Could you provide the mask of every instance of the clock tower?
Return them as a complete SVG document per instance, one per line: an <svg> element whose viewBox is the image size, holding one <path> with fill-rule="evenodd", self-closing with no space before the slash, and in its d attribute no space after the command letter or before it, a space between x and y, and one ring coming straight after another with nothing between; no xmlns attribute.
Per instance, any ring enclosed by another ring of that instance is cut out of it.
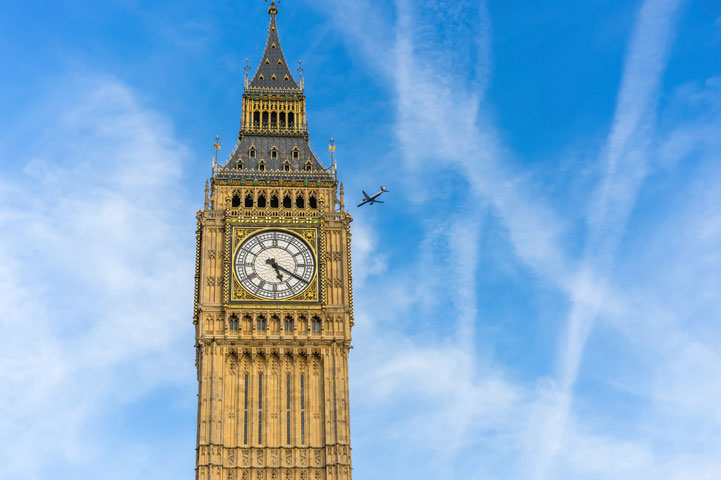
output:
<svg viewBox="0 0 721 480"><path fill-rule="evenodd" d="M267 43L255 75L249 80L247 68L238 141L224 165L215 161L211 179L206 183L204 208L198 212L194 315L198 393L196 480L347 480L352 478L349 416L348 359L353 321L351 280L350 215L344 211L342 183L339 196L335 165L325 168L310 148L302 77L293 78L282 52L276 22L278 7L271 1Z"/></svg>

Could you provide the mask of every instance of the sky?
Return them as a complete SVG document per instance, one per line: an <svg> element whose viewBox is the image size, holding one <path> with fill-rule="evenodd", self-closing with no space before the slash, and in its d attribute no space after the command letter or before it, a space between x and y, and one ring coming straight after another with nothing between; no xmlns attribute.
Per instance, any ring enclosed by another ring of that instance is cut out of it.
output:
<svg viewBox="0 0 721 480"><path fill-rule="evenodd" d="M716 480L721 478L721 117L721 4L716 0L458 1L280 0L278 22L281 44L292 71L302 59L311 145L327 167L331 136L351 215L355 321L350 362L350 398L354 477L358 479L619 479ZM257 69L268 32L267 5L260 1L24 1L0 5L0 336L0 479L193 479L197 388L192 318L195 218L210 171L215 134L220 135L222 159L230 155L239 127L245 63ZM387 184L386 204L355 208L361 190L374 191Z"/></svg>

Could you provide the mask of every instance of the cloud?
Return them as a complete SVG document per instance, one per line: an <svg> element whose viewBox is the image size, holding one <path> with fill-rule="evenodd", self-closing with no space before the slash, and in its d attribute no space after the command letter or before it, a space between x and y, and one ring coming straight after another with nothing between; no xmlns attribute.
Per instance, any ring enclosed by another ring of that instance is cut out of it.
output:
<svg viewBox="0 0 721 480"><path fill-rule="evenodd" d="M191 345L192 283L192 216L180 178L187 152L174 137L167 120L143 106L129 87L109 77L65 78L57 90L50 90L39 105L4 141L7 152L0 162L8 167L0 177L0 255L0 301L3 305L1 329L6 342L0 357L0 379L6 390L0 401L1 411L13 413L0 419L0 442L7 458L0 468L2 478L39 478L48 461L60 457L62 463L87 463L96 455L106 454L89 433L92 420L112 412L121 405L163 385L177 384L192 379L192 355L178 356L182 342Z"/></svg>
<svg viewBox="0 0 721 480"><path fill-rule="evenodd" d="M606 170L594 195L588 218L588 230L584 255L577 276L578 288L572 292L572 301L565 338L559 346L559 401L556 406L557 411L550 415L554 420L545 433L540 436L543 440L539 447L534 478L545 478L555 457L561 448L572 397L570 393L574 387L586 342L602 304L607 300L608 276L613 265L616 249L622 238L637 195L648 169L647 160L656 120L656 112L662 76L664 72L680 1L646 0L640 10L627 53L612 128L600 158Z"/></svg>
<svg viewBox="0 0 721 480"><path fill-rule="evenodd" d="M684 472L702 479L719 468L706 452L694 456L681 445L659 457L662 437L631 432L597 433L608 428L596 414L582 420L574 411L576 378L595 319L601 319L636 345L643 344L641 355L656 359L633 373L659 379L659 391L621 382L616 385L639 394L639 403L652 405L647 418L637 420L641 429L660 421L678 422L678 429L688 428L684 421L655 408L671 399L685 411L708 415L716 409L686 392L692 384L704 385L701 398L716 398L716 385L700 379L713 377L718 365L710 350L685 333L678 321L688 315L669 306L667 298L648 297L659 288L641 272L633 272L626 281L613 275L617 250L628 232L627 226L638 195L650 171L659 167L671 170L682 158L716 149L716 124L709 121L709 113L691 115L694 120L680 125L676 114L668 124L661 121L662 134L658 134L657 111L662 79L681 2L647 0L640 10L628 50L611 130L599 156L603 171L588 211L586 247L579 262L569 256L567 244L573 220L550 208L530 176L514 165L513 153L506 149L484 107L484 88L490 76L490 27L484 8L479 10L481 20L473 25L483 42L478 90L469 89L466 77L454 75L453 65L463 67L479 59L469 52L449 49L433 25L454 25L453 13L400 2L392 13L362 1L347 6L369 22L356 30L338 18L347 40L393 87L396 98L397 127L406 177L420 184L454 169L470 188L465 201L486 203L500 219L519 259L566 295L571 303L565 337L559 339L558 353L559 371L555 381L540 376L536 389L510 381L502 366L460 342L454 344L467 355L468 369L455 364L453 352L424 335L409 336L397 327L388 332L372 330L378 356L387 348L394 354L381 365L365 365L361 389L374 387L375 394L386 401L394 395L419 391L427 401L433 389L419 372L454 371L463 374L451 377L463 393L484 382L472 373L476 369L499 374L503 391L514 392L505 398L499 438L516 440L494 445L497 456L523 457L520 476L542 478L649 478L683 478ZM431 256L417 261L440 272L438 283L419 285L419 298L403 298L385 320L412 316L414 302L427 308L417 321L426 322L437 312L425 297L446 281L447 263ZM471 278L467 296L459 295L453 309L444 311L456 327L479 321L474 302L475 282ZM714 213L708 212L699 224L673 222L677 231L665 233L664 238L678 237L680 232L714 238ZM475 439L496 427L487 417L457 413L462 429L450 431L460 436L471 427ZM434 217L424 229L424 243L455 238L453 222ZM683 251L697 260L702 253L716 259L713 249L695 249L680 239L681 244L658 249L660 255ZM453 407L439 402L423 408L425 415L473 404L473 397L453 397ZM702 91L683 92L683 100L715 102L713 78ZM458 445L446 446L444 459L459 454ZM670 362L676 353L685 360L675 369ZM679 263L675 270L695 276L696 269L686 269ZM472 231L478 227L478 217L463 224ZM445 439L446 428L436 424L433 431ZM670 319L649 329L649 322L659 318ZM368 316L367 322L385 325L384 320ZM471 235L470 250L480 237ZM713 281L703 291L714 291ZM718 273L715 264L706 271ZM630 258L627 266L639 265ZM508 419L523 417L523 423ZM687 377L695 369L702 373ZM431 198L416 199L427 204ZM475 10L464 4L467 13Z"/></svg>

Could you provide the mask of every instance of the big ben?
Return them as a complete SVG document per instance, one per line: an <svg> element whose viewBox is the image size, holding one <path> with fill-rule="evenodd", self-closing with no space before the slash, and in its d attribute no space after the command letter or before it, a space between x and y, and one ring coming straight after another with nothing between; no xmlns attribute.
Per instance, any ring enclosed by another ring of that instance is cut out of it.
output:
<svg viewBox="0 0 721 480"><path fill-rule="evenodd" d="M282 52L276 22L278 7L271 1L268 38L259 66L251 79L246 76L238 141L226 163L214 165L212 176L206 184L204 208L198 212L194 315L198 393L196 478L204 480L344 480L352 478L349 416L348 359L353 321L350 240L350 215L344 211L342 185L338 181L334 165L324 167L310 148L303 83L292 76Z"/></svg>

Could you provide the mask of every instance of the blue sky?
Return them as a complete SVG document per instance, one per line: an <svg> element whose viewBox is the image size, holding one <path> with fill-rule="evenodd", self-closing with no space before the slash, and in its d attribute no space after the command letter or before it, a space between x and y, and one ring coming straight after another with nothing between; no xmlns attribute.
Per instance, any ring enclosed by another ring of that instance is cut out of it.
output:
<svg viewBox="0 0 721 480"><path fill-rule="evenodd" d="M384 182L392 192L381 207L352 208L355 326L350 368L353 457L355 479L721 479L721 45L721 4L714 0L480 2L284 0L280 3L279 30L287 62L303 61L312 147L328 165L327 140L333 136L348 206ZM202 206L203 185L210 172L213 138L219 133L225 159L237 134L246 57L254 70L264 47L268 20L264 2L26 1L0 6L0 289L2 348L0 352L0 438L2 479L193 478L196 406L192 317L195 212Z"/></svg>

